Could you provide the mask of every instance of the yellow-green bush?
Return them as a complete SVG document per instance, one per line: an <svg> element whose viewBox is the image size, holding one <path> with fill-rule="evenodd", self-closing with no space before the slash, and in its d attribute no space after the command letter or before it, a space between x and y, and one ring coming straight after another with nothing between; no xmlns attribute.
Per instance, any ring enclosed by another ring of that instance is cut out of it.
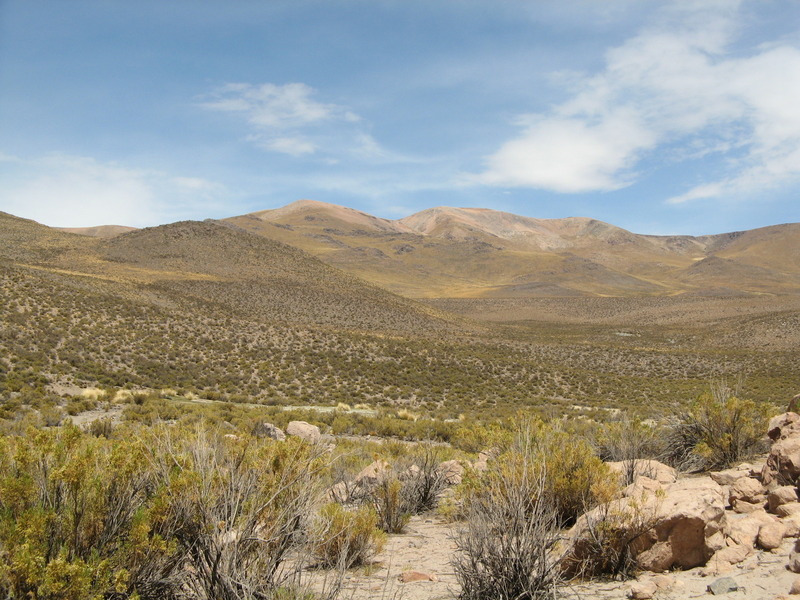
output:
<svg viewBox="0 0 800 600"><path fill-rule="evenodd" d="M363 506L349 511L337 503L330 503L323 506L312 526L310 536L313 555L319 560L320 566L345 569L366 564L384 547L386 534L377 528L378 516L370 506Z"/></svg>

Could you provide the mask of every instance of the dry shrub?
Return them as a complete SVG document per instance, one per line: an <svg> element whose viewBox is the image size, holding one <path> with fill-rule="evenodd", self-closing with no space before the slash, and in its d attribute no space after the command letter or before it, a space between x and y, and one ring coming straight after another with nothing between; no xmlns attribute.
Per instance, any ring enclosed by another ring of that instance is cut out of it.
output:
<svg viewBox="0 0 800 600"><path fill-rule="evenodd" d="M348 510L337 503L329 503L322 507L311 528L310 537L311 549L321 567L345 569L366 564L382 549L385 542L385 534L377 528L378 518L374 510L366 505L354 510Z"/></svg>
<svg viewBox="0 0 800 600"><path fill-rule="evenodd" d="M439 448L430 444L421 444L418 448L395 462L393 466L382 476L374 487L367 492L367 501L377 513L381 529L389 533L401 533L412 515L419 514L436 508L441 494L448 486L447 473L439 468L441 455Z"/></svg>
<svg viewBox="0 0 800 600"><path fill-rule="evenodd" d="M633 574L635 567L635 559L637 552L641 550L640 543L645 535L655 526L660 503L664 492L649 497L644 494L638 498L626 498L605 503L588 512L580 518L575 528L576 537L563 560L562 566L564 575L568 577L586 577L607 576L626 578Z"/></svg>
<svg viewBox="0 0 800 600"><path fill-rule="evenodd" d="M518 455L518 463L499 470L491 480L491 485L485 485L471 498L464 525L455 533L456 552L452 560L456 576L461 588L460 596L461 600L506 599L537 599L554 598L556 587L560 580L560 573L554 549L560 537L558 512L550 496L546 492L546 474L540 462L533 462L531 456Z"/></svg>

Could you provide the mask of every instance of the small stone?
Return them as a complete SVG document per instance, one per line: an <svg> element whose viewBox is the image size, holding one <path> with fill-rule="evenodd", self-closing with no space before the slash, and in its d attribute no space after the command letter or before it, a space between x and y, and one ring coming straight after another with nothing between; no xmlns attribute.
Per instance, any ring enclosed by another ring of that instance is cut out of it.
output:
<svg viewBox="0 0 800 600"><path fill-rule="evenodd" d="M404 571L398 576L398 580L403 583L407 583L423 581L428 581L435 582L439 580L435 573L429 573L411 570L413 571Z"/></svg>
<svg viewBox="0 0 800 600"><path fill-rule="evenodd" d="M793 581L789 591L790 596L791 595L800 595L800 578L795 578L795 580Z"/></svg>
<svg viewBox="0 0 800 600"><path fill-rule="evenodd" d="M652 578L652 581L656 586L659 590L668 590L672 588L675 584L675 580L671 577L666 575L657 575Z"/></svg>
<svg viewBox="0 0 800 600"><path fill-rule="evenodd" d="M789 555L788 569L795 573L800 573L800 540L797 540L792 550Z"/></svg>
<svg viewBox="0 0 800 600"><path fill-rule="evenodd" d="M627 596L633 600L650 600L654 596L658 589L656 583L651 580L642 581L633 583Z"/></svg>
<svg viewBox="0 0 800 600"><path fill-rule="evenodd" d="M714 595L719 595L737 591L739 587L731 577L723 577L708 585L707 591Z"/></svg>

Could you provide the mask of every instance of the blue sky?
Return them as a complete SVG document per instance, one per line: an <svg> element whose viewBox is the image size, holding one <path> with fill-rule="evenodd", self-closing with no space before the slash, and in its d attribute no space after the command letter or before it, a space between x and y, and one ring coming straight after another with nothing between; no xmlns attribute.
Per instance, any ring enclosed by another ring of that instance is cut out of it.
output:
<svg viewBox="0 0 800 600"><path fill-rule="evenodd" d="M439 205L487 207L540 218L589 216L641 233L709 234L800 221L800 4L794 0L645 2L635 1L322 0L318 1L104 0L0 0L0 209L54 226L117 224L147 226L183 219L218 218L278 207L303 197L340 204L392 219Z"/></svg>

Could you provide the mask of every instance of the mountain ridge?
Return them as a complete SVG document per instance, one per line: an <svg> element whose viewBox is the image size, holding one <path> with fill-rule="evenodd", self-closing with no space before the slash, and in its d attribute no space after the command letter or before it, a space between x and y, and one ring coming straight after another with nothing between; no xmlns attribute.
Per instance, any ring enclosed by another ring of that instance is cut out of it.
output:
<svg viewBox="0 0 800 600"><path fill-rule="evenodd" d="M484 208L433 207L393 221L345 206L304 199L279 207L213 221L304 251L327 264L384 289L409 298L557 296L620 296L696 294L718 294L720 289L747 295L800 293L800 223L780 224L748 230L702 236L637 234L617 226L589 217L542 219ZM135 230L113 235L114 229L108 227L69 231L93 236L101 242L137 234Z"/></svg>

